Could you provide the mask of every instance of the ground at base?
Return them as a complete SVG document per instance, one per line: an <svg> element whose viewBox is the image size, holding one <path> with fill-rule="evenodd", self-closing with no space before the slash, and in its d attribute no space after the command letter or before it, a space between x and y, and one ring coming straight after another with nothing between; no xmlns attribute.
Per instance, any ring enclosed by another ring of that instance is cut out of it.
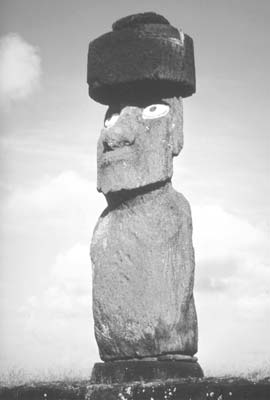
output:
<svg viewBox="0 0 270 400"><path fill-rule="evenodd" d="M90 385L88 381L76 382L68 382L36 383L12 387L0 387L0 400L270 400L270 379L266 379L261 381L252 381L234 377L226 379L224 378L197 378L166 381L166 382L157 381L148 383L138 382L122 385L117 384L111 385Z"/></svg>

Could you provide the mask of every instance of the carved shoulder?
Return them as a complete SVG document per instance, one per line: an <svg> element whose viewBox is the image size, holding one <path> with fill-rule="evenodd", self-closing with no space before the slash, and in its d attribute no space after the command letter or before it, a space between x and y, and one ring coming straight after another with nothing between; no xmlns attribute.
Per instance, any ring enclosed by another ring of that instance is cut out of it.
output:
<svg viewBox="0 0 270 400"><path fill-rule="evenodd" d="M184 196L183 194L173 189L174 197L179 209L186 217L187 219L191 219L191 210L190 205L188 201Z"/></svg>
<svg viewBox="0 0 270 400"><path fill-rule="evenodd" d="M99 218L95 226L93 233L91 244L91 252L92 254L92 249L98 241L102 240L106 240L106 238L108 230L110 223L110 213L108 212L108 208L106 208L102 213Z"/></svg>

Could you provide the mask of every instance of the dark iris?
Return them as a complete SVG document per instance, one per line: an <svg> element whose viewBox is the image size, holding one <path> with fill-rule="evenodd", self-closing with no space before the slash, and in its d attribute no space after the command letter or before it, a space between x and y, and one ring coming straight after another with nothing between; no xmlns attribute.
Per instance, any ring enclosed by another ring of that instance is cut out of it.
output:
<svg viewBox="0 0 270 400"><path fill-rule="evenodd" d="M155 111L157 107L156 106L152 106L151 108L150 106L150 111L153 112Z"/></svg>

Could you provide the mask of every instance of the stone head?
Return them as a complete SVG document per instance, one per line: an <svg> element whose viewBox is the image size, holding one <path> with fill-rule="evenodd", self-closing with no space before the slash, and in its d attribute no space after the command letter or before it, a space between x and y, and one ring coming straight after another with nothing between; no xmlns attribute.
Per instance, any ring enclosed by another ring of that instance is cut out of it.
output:
<svg viewBox="0 0 270 400"><path fill-rule="evenodd" d="M98 190L106 195L124 190L131 190L162 182L171 178L173 170L173 157L179 154L183 144L182 119L182 98L192 95L196 91L193 42L191 38L171 25L167 19L162 16L152 12L130 15L115 22L112 27L112 31L106 33L90 42L88 54L87 81L89 88L89 94L92 99L109 106L98 144Z"/></svg>
<svg viewBox="0 0 270 400"><path fill-rule="evenodd" d="M183 145L183 120L182 97L147 99L145 95L143 98L135 101L124 101L110 105L105 116L104 125L99 138L97 149L98 176L97 183L98 190L105 194L125 190L130 190L165 181L172 177L173 169L173 157L178 155Z"/></svg>

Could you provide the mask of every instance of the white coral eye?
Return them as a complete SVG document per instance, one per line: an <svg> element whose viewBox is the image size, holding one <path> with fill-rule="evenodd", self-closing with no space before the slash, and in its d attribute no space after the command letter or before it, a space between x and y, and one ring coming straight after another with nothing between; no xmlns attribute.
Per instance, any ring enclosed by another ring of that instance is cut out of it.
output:
<svg viewBox="0 0 270 400"><path fill-rule="evenodd" d="M110 117L105 120L104 125L106 128L110 128L111 127L115 124L119 117L119 114L117 113L115 113L110 116Z"/></svg>
<svg viewBox="0 0 270 400"><path fill-rule="evenodd" d="M154 104L144 108L144 109L142 113L142 118L145 119L153 119L165 116L169 111L170 109L169 105L165 104Z"/></svg>

